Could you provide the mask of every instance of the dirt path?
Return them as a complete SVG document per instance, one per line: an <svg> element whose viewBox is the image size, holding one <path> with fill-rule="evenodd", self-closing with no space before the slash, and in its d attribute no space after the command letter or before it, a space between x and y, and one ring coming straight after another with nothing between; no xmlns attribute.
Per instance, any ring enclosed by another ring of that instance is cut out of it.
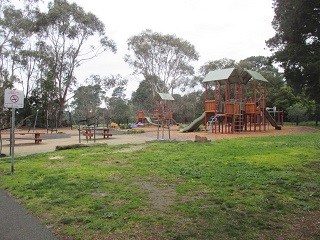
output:
<svg viewBox="0 0 320 240"><path fill-rule="evenodd" d="M211 140L248 137L269 136L294 134L311 133L319 130L309 127L291 126L287 126L280 130L276 130L271 127L266 131L256 132L247 132L231 134L219 134L200 132L180 133L177 127L172 127L170 133L170 139L180 141L194 141L196 135L200 136L204 136ZM39 144L35 144L32 140L20 140L16 142L15 149L15 155L27 155L35 153L48 152L55 151L56 146L62 146L74 144L79 144L78 130L63 129L59 129L58 133L49 134L44 136L44 140ZM163 133L161 129L158 133L157 127L150 127L140 128L146 131L145 133L139 134L124 134L120 131L114 130L110 130L113 136L108 139L104 139L100 137L96 139L96 143L107 143L108 145L129 144L139 144L159 139L169 140L169 133L166 128ZM8 156L10 155L10 145L8 141L2 141L2 152ZM81 135L81 144L87 144L85 137ZM94 144L93 139L87 143L90 144Z"/></svg>

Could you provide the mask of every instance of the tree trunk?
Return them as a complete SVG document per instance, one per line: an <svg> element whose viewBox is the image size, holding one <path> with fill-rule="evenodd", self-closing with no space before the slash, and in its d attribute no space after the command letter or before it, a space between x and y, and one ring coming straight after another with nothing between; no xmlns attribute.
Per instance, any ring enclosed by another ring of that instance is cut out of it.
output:
<svg viewBox="0 0 320 240"><path fill-rule="evenodd" d="M318 124L320 113L320 101L316 101L316 105L315 120L315 126L318 126Z"/></svg>
<svg viewBox="0 0 320 240"><path fill-rule="evenodd" d="M64 101L60 101L59 106L58 112L57 115L58 127L62 127L63 123L63 115L65 103Z"/></svg>

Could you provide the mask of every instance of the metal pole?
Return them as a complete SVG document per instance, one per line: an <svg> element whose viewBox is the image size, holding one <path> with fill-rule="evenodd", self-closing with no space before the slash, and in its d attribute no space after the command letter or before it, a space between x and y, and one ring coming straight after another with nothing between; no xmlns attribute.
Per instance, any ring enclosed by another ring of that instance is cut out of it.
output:
<svg viewBox="0 0 320 240"><path fill-rule="evenodd" d="M55 128L57 131L58 125L58 116L57 115L58 113L56 111L56 114L55 119L56 117L55 121L56 119L55 124ZM63 114L62 115L63 117Z"/></svg>
<svg viewBox="0 0 320 240"><path fill-rule="evenodd" d="M94 139L94 143L96 143L96 130L97 118L95 118L94 129L93 128Z"/></svg>
<svg viewBox="0 0 320 240"><path fill-rule="evenodd" d="M171 125L170 121L171 121L169 118L168 123L168 129L169 139L169 141L171 136L170 135L170 123Z"/></svg>
<svg viewBox="0 0 320 240"><path fill-rule="evenodd" d="M158 114L157 123L157 140L159 140L159 130L160 132L159 125L159 116Z"/></svg>
<svg viewBox="0 0 320 240"><path fill-rule="evenodd" d="M72 112L68 111L69 115L69 121L71 126L71 130L73 130L72 117L71 113ZM57 129L57 128L56 127L56 129Z"/></svg>
<svg viewBox="0 0 320 240"><path fill-rule="evenodd" d="M164 140L164 128L165 126L164 127L165 123L164 121L166 121L162 119L162 140Z"/></svg>
<svg viewBox="0 0 320 240"><path fill-rule="evenodd" d="M35 132L36 122L37 122L38 112L40 110L37 110L36 114L36 118L35 119L33 132Z"/></svg>
<svg viewBox="0 0 320 240"><path fill-rule="evenodd" d="M11 142L10 140L11 148L11 174L14 174L14 144L15 146L14 137L15 121L15 107L13 107L12 110L12 117L11 121L12 119L11 128Z"/></svg>
<svg viewBox="0 0 320 240"><path fill-rule="evenodd" d="M78 127L79 139L79 143L81 143L81 131L80 126L81 128L80 123L80 122L79 120Z"/></svg>
<svg viewBox="0 0 320 240"><path fill-rule="evenodd" d="M2 140L1 131L2 131L0 128L0 157L2 157Z"/></svg>
<svg viewBox="0 0 320 240"><path fill-rule="evenodd" d="M48 109L47 111L47 118L46 123L47 127L46 125L47 129L47 135L48 133L49 124L48 120L49 122L48 116L49 118Z"/></svg>

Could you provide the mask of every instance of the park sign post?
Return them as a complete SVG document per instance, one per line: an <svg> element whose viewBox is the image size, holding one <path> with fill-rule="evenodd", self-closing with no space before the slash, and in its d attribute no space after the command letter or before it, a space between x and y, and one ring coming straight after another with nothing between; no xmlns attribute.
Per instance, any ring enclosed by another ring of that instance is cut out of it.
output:
<svg viewBox="0 0 320 240"><path fill-rule="evenodd" d="M24 106L24 95L23 91L15 90L5 89L5 96L4 107L13 109L12 110L11 127L11 138L10 142L11 148L11 174L15 173L14 172L14 139L15 119L15 109L18 108L23 108Z"/></svg>
<svg viewBox="0 0 320 240"><path fill-rule="evenodd" d="M24 95L23 91L15 90L5 89L5 98L4 107L9 108L23 108L24 106Z"/></svg>

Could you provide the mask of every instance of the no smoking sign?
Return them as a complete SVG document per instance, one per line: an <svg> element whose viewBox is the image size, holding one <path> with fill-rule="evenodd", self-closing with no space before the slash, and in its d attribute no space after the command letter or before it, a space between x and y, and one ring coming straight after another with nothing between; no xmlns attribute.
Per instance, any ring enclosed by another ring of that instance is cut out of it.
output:
<svg viewBox="0 0 320 240"><path fill-rule="evenodd" d="M4 106L7 108L23 108L24 104L24 95L23 91L15 90L5 89L5 99Z"/></svg>

